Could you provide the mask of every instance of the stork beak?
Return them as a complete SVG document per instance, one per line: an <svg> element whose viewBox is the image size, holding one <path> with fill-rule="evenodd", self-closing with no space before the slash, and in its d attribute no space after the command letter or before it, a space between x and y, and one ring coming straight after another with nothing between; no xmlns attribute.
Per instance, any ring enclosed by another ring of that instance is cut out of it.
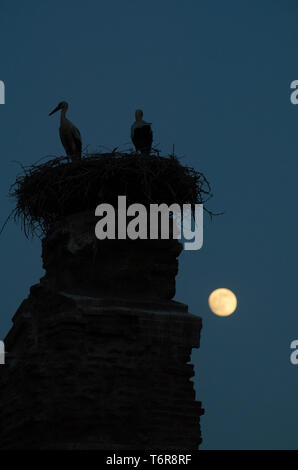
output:
<svg viewBox="0 0 298 470"><path fill-rule="evenodd" d="M58 105L53 111L49 113L49 116L53 115L53 114L59 110L60 108Z"/></svg>

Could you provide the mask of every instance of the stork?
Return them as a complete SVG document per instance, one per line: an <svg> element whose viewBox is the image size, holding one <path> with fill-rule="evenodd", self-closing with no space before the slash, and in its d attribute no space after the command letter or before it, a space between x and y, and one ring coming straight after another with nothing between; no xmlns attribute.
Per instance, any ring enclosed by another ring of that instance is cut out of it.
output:
<svg viewBox="0 0 298 470"><path fill-rule="evenodd" d="M131 138L134 145L136 149L136 151L140 151L143 155L149 155L152 147L153 135L151 127L151 123L149 123L143 120L143 111L139 109L135 113L135 121L131 127Z"/></svg>
<svg viewBox="0 0 298 470"><path fill-rule="evenodd" d="M82 146L82 141L81 136L79 131L66 117L66 112L68 108L68 103L62 100L58 105L49 115L50 116L61 109L60 126L59 131L61 142L67 154L71 159L73 161L79 160L81 158Z"/></svg>

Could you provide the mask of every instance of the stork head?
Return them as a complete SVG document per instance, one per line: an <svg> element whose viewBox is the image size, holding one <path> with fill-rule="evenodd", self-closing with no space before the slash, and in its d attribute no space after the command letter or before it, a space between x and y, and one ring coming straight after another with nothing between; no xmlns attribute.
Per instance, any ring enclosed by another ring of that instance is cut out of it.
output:
<svg viewBox="0 0 298 470"><path fill-rule="evenodd" d="M63 101L58 104L58 105L53 111L49 113L49 117L50 116L56 112L60 110L65 110L65 112L68 108L68 103L65 101Z"/></svg>
<svg viewBox="0 0 298 470"><path fill-rule="evenodd" d="M135 117L136 121L138 121L142 120L143 116L143 111L139 109L137 109L135 113Z"/></svg>

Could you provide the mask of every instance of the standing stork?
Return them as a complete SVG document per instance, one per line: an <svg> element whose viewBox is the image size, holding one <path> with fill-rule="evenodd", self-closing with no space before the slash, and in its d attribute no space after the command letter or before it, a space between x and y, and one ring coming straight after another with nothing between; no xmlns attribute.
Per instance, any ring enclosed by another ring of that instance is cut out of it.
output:
<svg viewBox="0 0 298 470"><path fill-rule="evenodd" d="M143 111L139 109L135 111L135 121L131 127L131 138L134 145L136 149L136 151L140 151L143 155L149 155L151 150L153 139L153 135L151 127L151 123L149 123L143 120Z"/></svg>
<svg viewBox="0 0 298 470"><path fill-rule="evenodd" d="M49 115L50 116L61 109L60 126L59 131L61 142L67 154L71 159L73 161L79 160L81 158L82 146L82 141L81 136L79 131L66 117L66 112L68 108L68 103L62 100L58 105Z"/></svg>

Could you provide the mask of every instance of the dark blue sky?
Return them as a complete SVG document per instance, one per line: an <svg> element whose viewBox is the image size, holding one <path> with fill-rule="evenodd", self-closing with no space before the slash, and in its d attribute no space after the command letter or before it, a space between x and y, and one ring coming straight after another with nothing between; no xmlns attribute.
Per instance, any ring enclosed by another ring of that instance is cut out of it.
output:
<svg viewBox="0 0 298 470"><path fill-rule="evenodd" d="M208 1L134 0L24 2L1 0L0 25L0 78L6 84L6 104L0 106L1 220L5 219L14 204L6 195L19 169L14 160L29 164L46 155L62 155L62 150L58 135L58 117L48 118L48 113L62 98L70 102L69 117L81 130L84 143L92 151L101 145L112 148L129 142L129 132L135 108L142 107L144 118L153 123L155 139L166 154L173 144L185 163L205 172L215 191L209 208L226 211L224 216L210 221L205 217L204 247L198 252L187 251L181 256L176 299L189 304L190 312L203 317L202 348L194 353L197 397L203 401L206 412L202 425L204 449L298 449L298 367L290 364L290 341L298 338L297 293L297 230L298 108L290 103L290 82L298 77L298 6L295 0ZM0 338L4 337L11 325L11 317L34 283L42 276L40 240L27 241L17 225L10 224L0 238L1 262L0 270L1 294ZM228 318L218 318L210 313L207 302L209 292L218 287L228 287L237 294L239 305L236 313Z"/></svg>

